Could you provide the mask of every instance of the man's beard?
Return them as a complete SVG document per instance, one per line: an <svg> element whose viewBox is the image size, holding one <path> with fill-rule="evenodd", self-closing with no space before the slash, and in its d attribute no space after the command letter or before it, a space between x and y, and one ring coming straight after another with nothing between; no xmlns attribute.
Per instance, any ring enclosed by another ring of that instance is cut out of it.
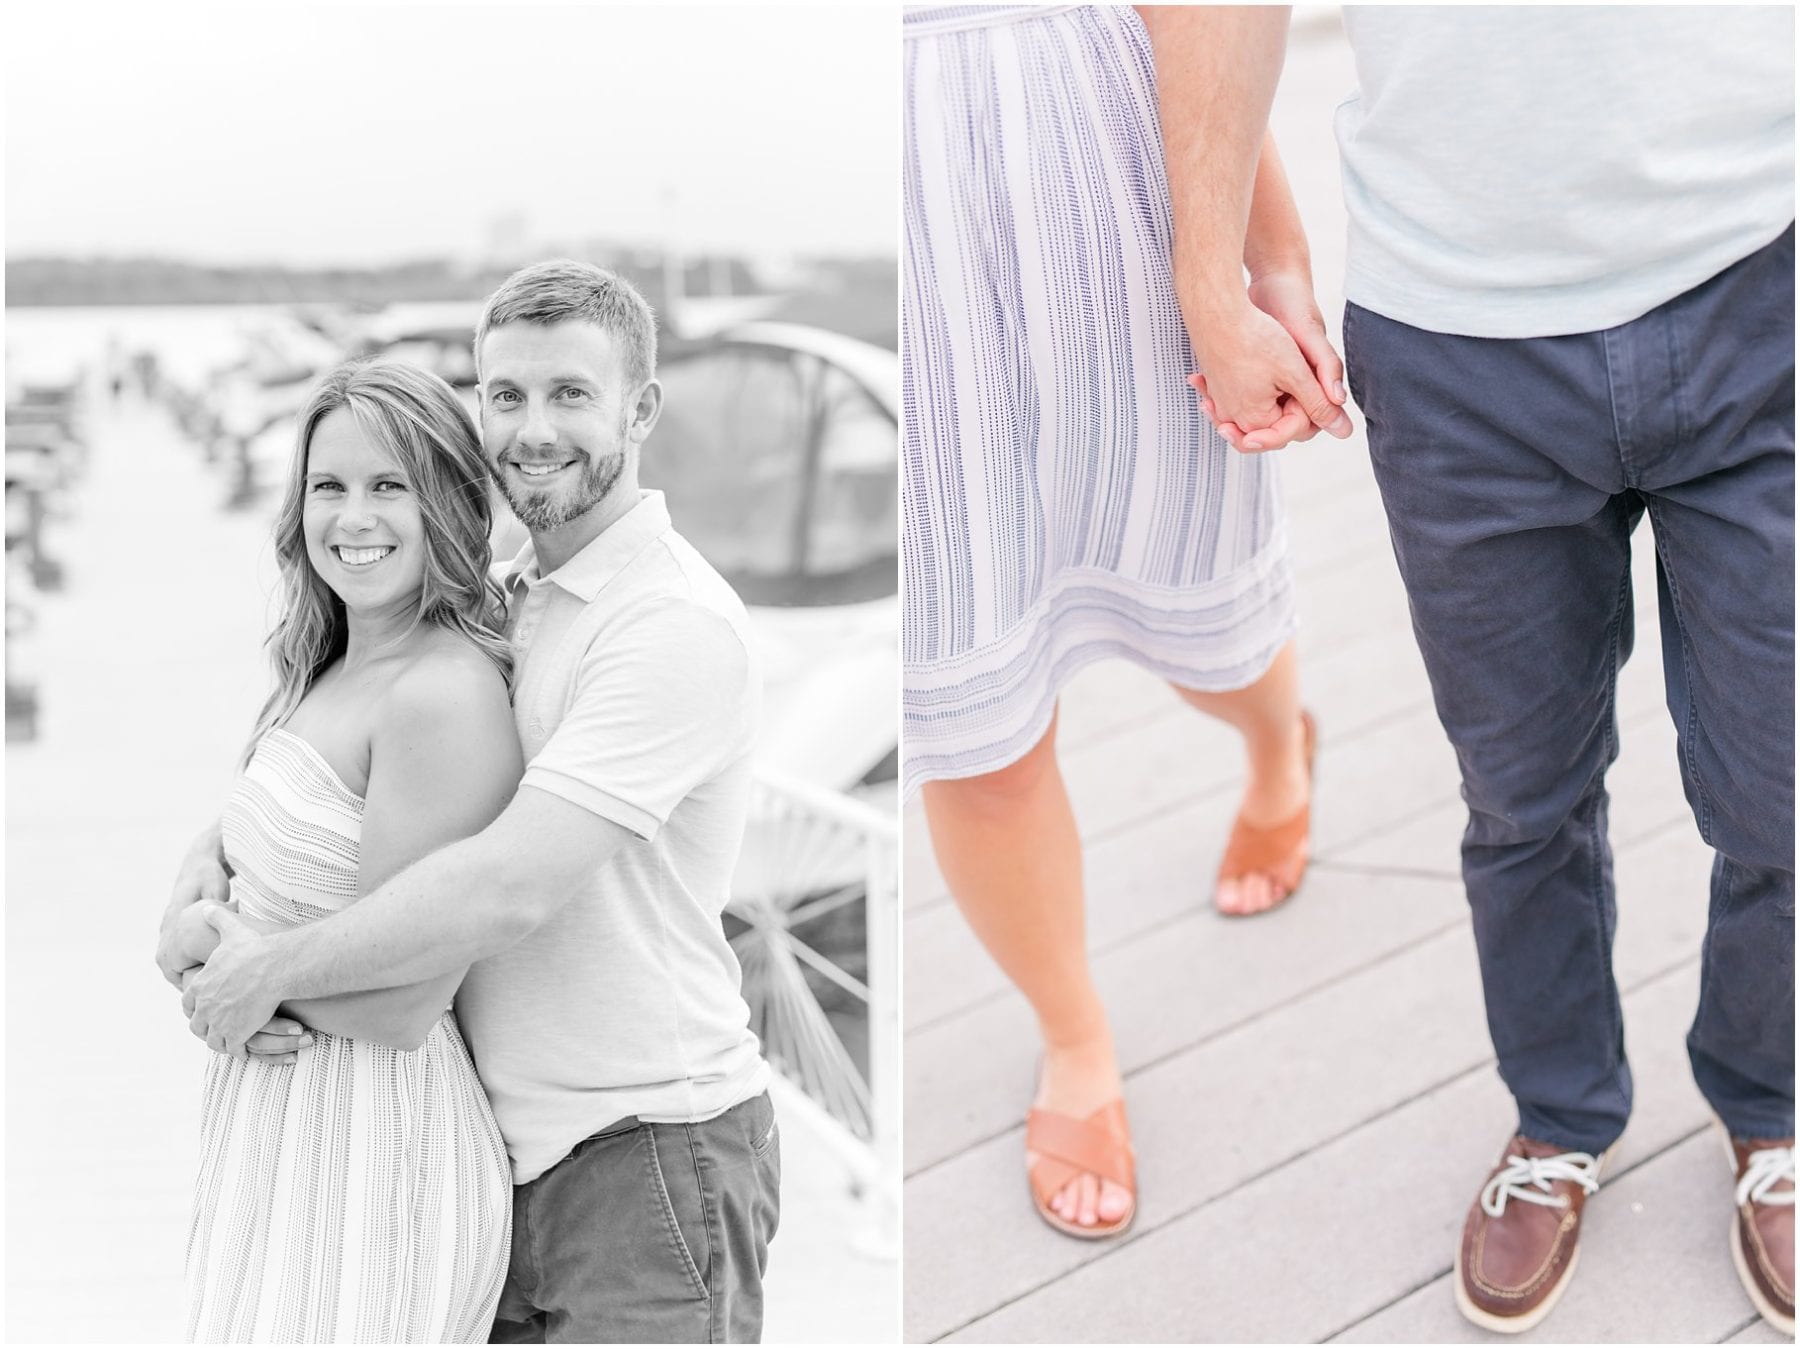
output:
<svg viewBox="0 0 1800 1349"><path fill-rule="evenodd" d="M559 528L576 520L604 500L616 484L623 470L626 454L620 451L588 460L573 491L559 493L528 491L522 495L515 492L513 484L502 469L497 475L501 491L516 518L532 532L545 532Z"/></svg>

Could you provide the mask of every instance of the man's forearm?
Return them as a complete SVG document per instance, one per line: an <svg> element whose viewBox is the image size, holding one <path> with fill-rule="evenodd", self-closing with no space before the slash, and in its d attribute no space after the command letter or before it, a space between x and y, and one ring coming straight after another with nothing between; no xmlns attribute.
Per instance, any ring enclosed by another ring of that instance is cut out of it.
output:
<svg viewBox="0 0 1800 1349"><path fill-rule="evenodd" d="M1285 48L1288 7L1160 6L1146 13L1157 72L1159 107L1174 223L1173 267L1185 309L1236 308L1245 304L1242 266L1258 164ZM1187 313L1191 331L1205 314Z"/></svg>
<svg viewBox="0 0 1800 1349"><path fill-rule="evenodd" d="M517 942L535 925L535 918L524 909L479 835L445 847L409 867L340 914L275 935L269 943L270 981L282 1001L415 984L464 968Z"/></svg>

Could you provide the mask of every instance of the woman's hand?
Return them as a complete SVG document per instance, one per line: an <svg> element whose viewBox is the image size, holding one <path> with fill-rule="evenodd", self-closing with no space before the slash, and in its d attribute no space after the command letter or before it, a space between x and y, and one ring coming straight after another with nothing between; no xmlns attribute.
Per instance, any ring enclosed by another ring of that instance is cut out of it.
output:
<svg viewBox="0 0 1800 1349"><path fill-rule="evenodd" d="M189 903L178 909L173 907L165 914L157 950L157 962L165 977L178 988L185 988L184 976L203 964L217 943L219 934L207 920L206 912L216 901L202 900ZM217 907L230 908L229 903L217 903Z"/></svg>
<svg viewBox="0 0 1800 1349"><path fill-rule="evenodd" d="M1297 272L1274 271L1252 278L1246 296L1255 307L1276 320L1293 340L1327 398L1340 409L1346 400L1343 364L1330 341L1324 320L1317 305L1310 276Z"/></svg>
<svg viewBox="0 0 1800 1349"><path fill-rule="evenodd" d="M313 1044L313 1036L299 1021L278 1015L267 1023L262 1030L250 1037L245 1047L249 1055L264 1062L281 1066L291 1066L297 1062L297 1050Z"/></svg>
<svg viewBox="0 0 1800 1349"><path fill-rule="evenodd" d="M166 980L177 987L182 987L181 974L199 961L185 958L181 944L184 932L192 936L193 926L183 927L185 916L204 903L228 904L230 900L230 877L220 852L220 829L215 823L197 838L184 859L162 918L155 959Z"/></svg>

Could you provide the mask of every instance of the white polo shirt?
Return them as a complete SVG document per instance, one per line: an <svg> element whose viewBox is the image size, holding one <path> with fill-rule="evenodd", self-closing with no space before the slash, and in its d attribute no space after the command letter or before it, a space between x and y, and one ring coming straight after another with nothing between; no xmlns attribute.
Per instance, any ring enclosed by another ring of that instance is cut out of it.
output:
<svg viewBox="0 0 1800 1349"><path fill-rule="evenodd" d="M516 1183L527 1183L561 1160L582 1139L627 1116L675 1122L708 1119L761 1092L769 1080L740 990L741 972L719 924L745 826L760 685L744 608L729 586L672 527L661 493L645 492L637 505L561 568L542 577L532 545L495 573L509 596L510 633L518 660L513 709L527 764L522 786L550 792L636 834L558 914L514 947L473 966L457 997L457 1012L510 1153Z"/></svg>

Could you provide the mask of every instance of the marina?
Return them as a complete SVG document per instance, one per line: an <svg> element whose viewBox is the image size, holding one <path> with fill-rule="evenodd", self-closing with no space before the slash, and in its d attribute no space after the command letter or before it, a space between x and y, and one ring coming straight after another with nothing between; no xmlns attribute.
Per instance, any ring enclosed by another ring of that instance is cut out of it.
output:
<svg viewBox="0 0 1800 1349"><path fill-rule="evenodd" d="M39 524L28 551L14 540L13 437L9 432L9 595L8 891L9 1337L18 1340L163 1340L176 1338L205 1054L151 961L157 923L183 849L223 800L268 677L261 647L276 578L268 531L275 503L266 474L244 475L243 426L231 431L195 391L220 388L213 372L243 362L248 333L291 321L282 307L8 311L9 377L21 402L50 399L64 412L71 458L35 495ZM888 1177L897 1151L897 1100L871 1077L893 1069L892 1036L871 1033L871 1002L893 1026L893 856L890 714L885 742L841 735L835 757L799 748L759 787L757 865L733 903L741 954L767 981L745 986L787 1079L776 1090L783 1131L784 1206L767 1285L767 1338L800 1342L889 1338L898 1320L896 1198ZM778 636L791 683L803 689L823 638L791 625ZM885 623L876 594L874 617L836 619L867 658L860 628ZM31 681L30 720L14 717L14 674ZM260 433L271 447L293 431L273 416ZM29 611L13 633L13 603Z"/></svg>

